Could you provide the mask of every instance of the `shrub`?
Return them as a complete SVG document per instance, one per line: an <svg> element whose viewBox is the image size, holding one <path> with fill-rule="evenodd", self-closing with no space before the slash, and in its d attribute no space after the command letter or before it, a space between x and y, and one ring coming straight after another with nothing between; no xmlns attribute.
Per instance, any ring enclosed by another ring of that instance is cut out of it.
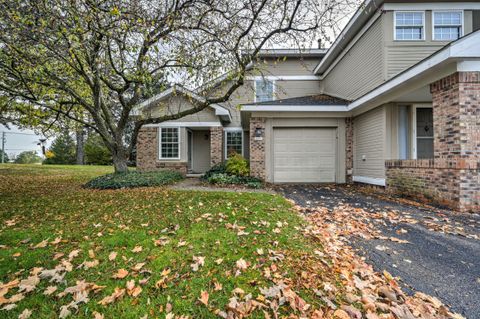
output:
<svg viewBox="0 0 480 319"><path fill-rule="evenodd" d="M247 176L243 176L231 175L224 173L216 173L210 175L207 180L210 184L225 185L244 185L251 188L260 188L263 186L263 182L259 179L254 177Z"/></svg>
<svg viewBox="0 0 480 319"><path fill-rule="evenodd" d="M98 189L111 189L132 188L139 187L158 186L167 185L183 179L183 177L180 173L173 171L158 171L156 172L138 172L116 173L100 176L88 182L84 186L85 188Z"/></svg>
<svg viewBox="0 0 480 319"><path fill-rule="evenodd" d="M230 157L226 163L226 172L232 175L241 176L248 176L249 174L249 169L248 162L244 157L239 154L235 154L231 156Z"/></svg>
<svg viewBox="0 0 480 319"><path fill-rule="evenodd" d="M15 163L20 164L30 164L41 163L42 159L35 151L23 151L25 152L21 152L15 159Z"/></svg>
<svg viewBox="0 0 480 319"><path fill-rule="evenodd" d="M208 181L208 180L212 175L219 174L226 174L226 163L224 162L220 163L219 163L210 168L202 177L203 180Z"/></svg>

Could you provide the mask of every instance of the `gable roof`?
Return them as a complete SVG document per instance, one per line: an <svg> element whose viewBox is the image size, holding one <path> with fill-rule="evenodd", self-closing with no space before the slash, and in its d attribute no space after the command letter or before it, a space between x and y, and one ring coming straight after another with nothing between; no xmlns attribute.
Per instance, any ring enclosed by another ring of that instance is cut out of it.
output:
<svg viewBox="0 0 480 319"><path fill-rule="evenodd" d="M205 103L206 98L197 94L194 92L179 85L174 85L166 90L140 103L132 110L132 114L138 114L142 109L153 105L172 96L177 96L181 95L195 100L201 103ZM231 122L232 118L231 117L230 111L226 108L217 104L212 104L208 106L215 110L215 115L220 117L223 121Z"/></svg>
<svg viewBox="0 0 480 319"><path fill-rule="evenodd" d="M383 3L385 1L379 0L365 0L359 7L353 16L328 50L322 60L317 65L314 70L313 74L323 74L326 70L336 58L345 48L350 41L355 37L360 30L369 20Z"/></svg>
<svg viewBox="0 0 480 319"><path fill-rule="evenodd" d="M276 100L246 104L242 106L241 111L291 111L293 112L298 111L306 112L304 111L346 111L349 102L347 100L324 94L320 94L318 95L314 95L291 98Z"/></svg>

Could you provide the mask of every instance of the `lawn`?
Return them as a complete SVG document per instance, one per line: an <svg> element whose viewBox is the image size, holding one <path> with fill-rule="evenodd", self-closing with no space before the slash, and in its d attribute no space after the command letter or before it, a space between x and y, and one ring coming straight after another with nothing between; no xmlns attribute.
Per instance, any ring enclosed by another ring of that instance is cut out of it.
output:
<svg viewBox="0 0 480 319"><path fill-rule="evenodd" d="M111 172L109 167L43 166L0 165L0 309L1 318L16 318L21 314L35 318L52 318L74 316L80 318L171 318L183 316L198 318L241 317L244 313L259 318L296 313L322 307L324 301L316 295L314 287L307 283L303 267L308 263L316 263L314 251L319 254L318 247L301 233L306 223L292 208L291 204L279 196L262 193L242 193L175 191L159 187L117 190L90 190L82 188L83 184L94 177ZM276 289L283 289L284 303L273 300ZM321 280L321 274L317 273L314 280ZM303 299L311 305L304 308Z"/></svg>

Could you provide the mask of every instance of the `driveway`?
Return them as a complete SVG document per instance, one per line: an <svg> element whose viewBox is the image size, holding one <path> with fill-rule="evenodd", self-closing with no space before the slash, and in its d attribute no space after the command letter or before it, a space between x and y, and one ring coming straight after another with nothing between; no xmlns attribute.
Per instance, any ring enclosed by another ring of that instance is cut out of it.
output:
<svg viewBox="0 0 480 319"><path fill-rule="evenodd" d="M330 212L340 205L350 205L358 208L366 215L368 220L381 234L372 239L366 239L356 235L349 238L351 245L378 271L386 270L395 276L400 277L406 291L410 293L420 291L439 298L454 311L462 314L468 318L480 318L480 214L460 214L444 209L423 206L401 199L392 199L382 195L365 193L356 186L301 185L277 186L279 193L308 210L326 206Z"/></svg>

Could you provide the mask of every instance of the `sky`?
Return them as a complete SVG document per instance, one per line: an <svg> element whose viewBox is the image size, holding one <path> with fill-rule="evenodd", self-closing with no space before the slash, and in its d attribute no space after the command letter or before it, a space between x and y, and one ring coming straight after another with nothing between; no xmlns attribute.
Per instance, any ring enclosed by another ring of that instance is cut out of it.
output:
<svg viewBox="0 0 480 319"><path fill-rule="evenodd" d="M2 125L0 125L0 150L1 148L1 143L2 133L5 132L5 151L10 159L14 157L20 153L24 151L36 151L38 155L42 156L41 147L37 145L37 144L42 136L36 134L31 130L22 130L17 127L10 125L10 129L9 129ZM51 140L47 144L48 147L51 143Z"/></svg>

